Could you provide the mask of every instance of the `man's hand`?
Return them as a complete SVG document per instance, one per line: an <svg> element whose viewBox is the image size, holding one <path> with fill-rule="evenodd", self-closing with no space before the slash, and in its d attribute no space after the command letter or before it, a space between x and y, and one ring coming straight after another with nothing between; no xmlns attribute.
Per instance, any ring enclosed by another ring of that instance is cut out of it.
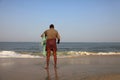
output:
<svg viewBox="0 0 120 80"><path fill-rule="evenodd" d="M60 42L60 39L58 39L57 44L61 43Z"/></svg>

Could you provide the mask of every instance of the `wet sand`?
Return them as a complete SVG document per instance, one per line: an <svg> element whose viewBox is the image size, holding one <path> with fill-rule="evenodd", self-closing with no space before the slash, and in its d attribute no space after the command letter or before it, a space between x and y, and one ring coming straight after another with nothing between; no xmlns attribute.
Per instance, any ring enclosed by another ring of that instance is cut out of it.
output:
<svg viewBox="0 0 120 80"><path fill-rule="evenodd" d="M115 55L113 56L82 56L74 58L58 58L58 64L57 69L54 69L53 61L53 57L51 57L50 64L50 66L48 70L44 69L45 65L45 58L10 58L0 58L0 80L120 80L120 56Z"/></svg>

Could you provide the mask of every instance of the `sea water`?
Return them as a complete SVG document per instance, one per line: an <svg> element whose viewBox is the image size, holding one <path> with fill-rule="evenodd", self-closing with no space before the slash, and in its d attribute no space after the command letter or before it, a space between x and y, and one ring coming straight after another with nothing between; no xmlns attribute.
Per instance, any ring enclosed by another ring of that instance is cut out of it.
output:
<svg viewBox="0 0 120 80"><path fill-rule="evenodd" d="M62 42L59 44L57 44L58 50L57 52L58 56L73 56L88 55L119 55L120 53L120 43L118 42L97 42L99 43L95 42ZM23 57L27 58L25 57L30 58L38 58L43 56L42 53L42 44L41 46L40 42L0 42L0 57L22 57L23 59Z"/></svg>

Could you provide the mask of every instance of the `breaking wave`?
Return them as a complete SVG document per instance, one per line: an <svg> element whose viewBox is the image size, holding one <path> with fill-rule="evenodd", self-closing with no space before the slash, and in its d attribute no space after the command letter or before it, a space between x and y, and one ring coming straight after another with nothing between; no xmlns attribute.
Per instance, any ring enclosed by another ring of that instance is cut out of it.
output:
<svg viewBox="0 0 120 80"><path fill-rule="evenodd" d="M79 51L70 51L66 52L57 52L57 54L58 58L62 58L71 57L83 56L88 55L120 55L120 52L93 52ZM8 51L0 51L0 58L44 58L44 55L43 57L42 52L40 53L32 53L32 54L29 52L22 52Z"/></svg>
<svg viewBox="0 0 120 80"><path fill-rule="evenodd" d="M28 54L24 54L18 53L14 51L1 51L0 54L0 58L40 58L40 56L37 56Z"/></svg>

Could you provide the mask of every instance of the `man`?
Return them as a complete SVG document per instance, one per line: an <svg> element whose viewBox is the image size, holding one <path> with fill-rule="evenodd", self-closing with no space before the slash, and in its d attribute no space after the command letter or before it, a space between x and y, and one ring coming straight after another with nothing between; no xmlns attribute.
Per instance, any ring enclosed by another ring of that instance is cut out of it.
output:
<svg viewBox="0 0 120 80"><path fill-rule="evenodd" d="M47 54L46 61L47 63L45 69L48 69L49 67L49 63L51 52L52 51L53 52L54 60L54 66L56 69L57 61L57 56L56 52L57 50L56 39L58 44L60 43L60 36L58 32L56 32L58 31L54 29L54 25L52 23L49 27L49 29L44 32L41 36L42 38L45 33L46 39L46 49L47 53L46 56Z"/></svg>

